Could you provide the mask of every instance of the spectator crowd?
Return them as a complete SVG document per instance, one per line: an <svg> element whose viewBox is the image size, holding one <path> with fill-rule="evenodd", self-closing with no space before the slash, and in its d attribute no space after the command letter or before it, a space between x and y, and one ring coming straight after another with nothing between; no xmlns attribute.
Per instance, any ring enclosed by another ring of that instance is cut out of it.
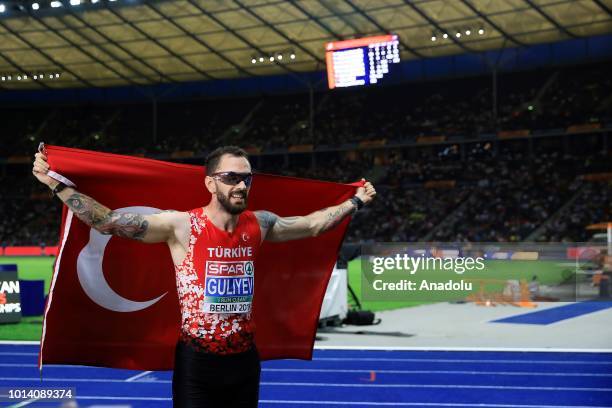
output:
<svg viewBox="0 0 612 408"><path fill-rule="evenodd" d="M379 199L355 216L346 239L350 242L435 240L440 241L518 241L529 239L552 241L584 241L590 237L584 227L593 222L612 221L610 180L588 181L583 174L612 172L608 136L601 132L573 142L564 137L472 143L468 141L503 130L529 129L534 131L566 128L575 124L596 123L603 127L610 123L612 84L606 63L538 72L500 74L496 109L492 109L490 78L471 78L409 84L389 88L350 90L335 92L210 101L161 102L156 106L157 118L153 122L151 105L0 108L4 137L0 146L2 194L0 198L0 244L5 245L57 245L61 207L32 177L27 162L20 164L6 159L22 155L32 156L40 139L50 144L170 159L174 152L190 151L194 162L219 144L235 144L267 153L252 157L256 171L350 183L366 176L376 183ZM422 136L445 135L446 143L426 147L410 143ZM358 149L348 144L385 138L387 143L374 149ZM314 145L314 150L289 154L286 148L297 145Z"/></svg>

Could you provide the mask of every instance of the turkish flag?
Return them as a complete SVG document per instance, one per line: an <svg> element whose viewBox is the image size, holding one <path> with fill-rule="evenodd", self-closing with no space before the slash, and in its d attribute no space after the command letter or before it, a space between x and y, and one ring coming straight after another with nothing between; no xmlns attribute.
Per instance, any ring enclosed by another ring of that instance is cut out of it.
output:
<svg viewBox="0 0 612 408"><path fill-rule="evenodd" d="M174 348L178 338L180 317L173 262L166 244L146 244L128 239L100 234L83 223L64 205L59 254L55 264L51 287L45 310L39 363L88 365L145 370L166 370L174 368ZM318 237L280 243L264 242L257 259L253 312L256 329L256 343L262 359L296 358L310 360L323 296L349 221L348 217L336 228ZM184 211L206 205L211 197L204 185L205 167L53 146L46 146L51 171L75 183L78 190L112 209L140 212L150 212L169 209ZM312 180L261 174L255 174L249 198L249 210L267 209L281 216L303 215L343 202L354 194L356 186Z"/></svg>

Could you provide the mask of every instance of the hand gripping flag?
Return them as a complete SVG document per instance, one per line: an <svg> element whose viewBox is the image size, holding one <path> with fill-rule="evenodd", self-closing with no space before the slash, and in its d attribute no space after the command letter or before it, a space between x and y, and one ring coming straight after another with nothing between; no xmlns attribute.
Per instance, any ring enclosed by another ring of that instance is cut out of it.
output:
<svg viewBox="0 0 612 408"><path fill-rule="evenodd" d="M39 364L75 364L146 370L173 369L174 347L178 338L180 317L173 262L167 244L146 244L128 239L100 234L83 223L64 205L60 238L60 251L55 263L51 287L45 310ZM281 243L263 243L257 262L253 311L256 328L256 344L263 359L293 358L310 359L321 305L329 278L349 222L348 217L336 228L318 237ZM78 190L110 208L146 213L169 209L184 211L206 205L211 198L204 185L204 167L53 146L47 146L48 161L54 176L76 184ZM260 174L255 174L249 199L249 210L267 209L281 216L302 215L340 203L354 195L355 186L311 180Z"/></svg>

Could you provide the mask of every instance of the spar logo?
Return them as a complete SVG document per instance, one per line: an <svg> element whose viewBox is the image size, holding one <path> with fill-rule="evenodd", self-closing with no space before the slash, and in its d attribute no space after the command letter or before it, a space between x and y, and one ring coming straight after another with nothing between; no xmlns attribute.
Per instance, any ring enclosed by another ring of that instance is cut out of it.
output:
<svg viewBox="0 0 612 408"><path fill-rule="evenodd" d="M254 272L254 265L252 261L206 261L206 274L209 276L253 276Z"/></svg>

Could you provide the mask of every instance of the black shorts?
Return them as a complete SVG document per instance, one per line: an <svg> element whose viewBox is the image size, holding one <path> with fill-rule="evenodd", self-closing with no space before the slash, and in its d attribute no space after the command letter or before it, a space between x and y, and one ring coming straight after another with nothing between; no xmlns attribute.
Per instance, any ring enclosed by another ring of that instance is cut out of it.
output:
<svg viewBox="0 0 612 408"><path fill-rule="evenodd" d="M188 345L179 340L175 350L175 364L172 387L173 401L173 408L225 407L256 408L258 404L260 375L261 369L259 356L255 347L246 352L229 355L218 355L196 351Z"/></svg>

